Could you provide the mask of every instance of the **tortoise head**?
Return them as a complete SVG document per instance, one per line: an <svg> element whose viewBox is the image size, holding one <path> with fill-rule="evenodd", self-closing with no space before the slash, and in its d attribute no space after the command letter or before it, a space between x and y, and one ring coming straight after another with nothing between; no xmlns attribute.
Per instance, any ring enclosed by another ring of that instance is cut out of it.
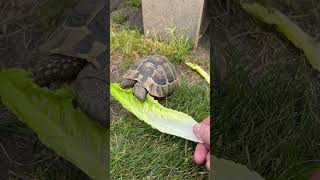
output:
<svg viewBox="0 0 320 180"><path fill-rule="evenodd" d="M141 83L137 82L134 86L133 88L134 92L134 94L137 98L143 102L145 101L147 93L147 91L143 85Z"/></svg>
<svg viewBox="0 0 320 180"><path fill-rule="evenodd" d="M120 84L121 88L126 89L132 87L136 84L137 81L135 80L124 78L123 79Z"/></svg>

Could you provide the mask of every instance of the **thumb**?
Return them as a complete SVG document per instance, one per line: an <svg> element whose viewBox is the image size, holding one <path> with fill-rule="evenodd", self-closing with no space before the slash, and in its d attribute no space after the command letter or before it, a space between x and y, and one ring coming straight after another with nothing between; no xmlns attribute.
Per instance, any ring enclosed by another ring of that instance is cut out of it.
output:
<svg viewBox="0 0 320 180"><path fill-rule="evenodd" d="M208 145L210 145L210 126L203 123L200 123L196 124L193 128L193 132L199 139L200 140L204 143Z"/></svg>

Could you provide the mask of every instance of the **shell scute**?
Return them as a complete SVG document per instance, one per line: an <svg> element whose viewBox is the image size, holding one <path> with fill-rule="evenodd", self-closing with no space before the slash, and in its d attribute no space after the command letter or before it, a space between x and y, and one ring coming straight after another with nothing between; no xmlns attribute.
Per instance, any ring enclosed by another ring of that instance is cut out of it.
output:
<svg viewBox="0 0 320 180"><path fill-rule="evenodd" d="M180 80L173 65L169 61L166 57L158 55L151 55L143 58L138 62L134 64L131 68L123 77L129 79L135 80L139 82L145 86L150 95L158 97L164 97L174 92L180 85Z"/></svg>

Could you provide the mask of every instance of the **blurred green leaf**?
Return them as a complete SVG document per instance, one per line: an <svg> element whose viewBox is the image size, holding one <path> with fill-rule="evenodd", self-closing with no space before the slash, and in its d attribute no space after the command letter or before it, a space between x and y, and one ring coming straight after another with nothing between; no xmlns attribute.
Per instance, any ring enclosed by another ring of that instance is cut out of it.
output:
<svg viewBox="0 0 320 180"><path fill-rule="evenodd" d="M215 157L211 155L212 166L211 175L214 177L211 179L218 180L265 180L265 179L255 172L249 170L246 166L239 164L236 163L232 161Z"/></svg>
<svg viewBox="0 0 320 180"><path fill-rule="evenodd" d="M96 122L89 119L78 109L74 109L72 103L73 94L71 90L66 88L52 91L45 88L41 88L32 83L28 73L23 70L16 69L0 70L0 94L2 101L18 118L35 132L43 143L60 155L74 164L94 179L103 180L107 179L107 145L106 141L107 137L107 131L99 126Z"/></svg>

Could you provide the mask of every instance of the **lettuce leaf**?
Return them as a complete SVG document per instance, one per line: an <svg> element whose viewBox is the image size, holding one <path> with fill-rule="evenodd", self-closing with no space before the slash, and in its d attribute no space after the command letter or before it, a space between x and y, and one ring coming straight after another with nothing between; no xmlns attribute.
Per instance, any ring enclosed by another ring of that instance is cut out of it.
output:
<svg viewBox="0 0 320 180"><path fill-rule="evenodd" d="M197 71L201 76L205 78L205 79L210 85L210 75L206 72L199 66L190 62L186 62L185 64L187 65L192 69Z"/></svg>
<svg viewBox="0 0 320 180"><path fill-rule="evenodd" d="M211 179L215 179L220 180L220 179L233 180L239 179L248 180L266 180L262 177L257 173L253 171L250 171L246 166L239 164L236 163L232 161L216 157L211 155L211 160L213 163L211 175Z"/></svg>
<svg viewBox="0 0 320 180"><path fill-rule="evenodd" d="M0 96L3 102L19 119L33 130L38 136L42 143L46 145L58 154L71 162L82 170L93 179L99 180L103 180L107 179L107 145L106 141L107 137L107 131L82 113L79 109L74 109L72 103L73 94L71 90L66 88L55 91L51 91L46 88L41 88L32 83L31 79L29 78L30 74L23 70L16 69L0 70Z"/></svg>
<svg viewBox="0 0 320 180"><path fill-rule="evenodd" d="M302 50L312 66L320 72L320 43L316 41L316 39L308 34L304 31L284 14L278 10L270 6L265 7L255 2L242 2L241 5L242 7L247 13L252 15L261 21L269 25L273 25L277 31L283 34L293 45Z"/></svg>
<svg viewBox="0 0 320 180"><path fill-rule="evenodd" d="M192 129L194 125L198 123L190 116L184 113L173 110L165 107L160 104L148 94L145 102L142 102L136 98L133 94L133 89L122 89L118 83L110 83L110 92L113 97L125 108L132 113L141 120L148 124L153 128L157 129L161 132L180 137L196 142L201 142L193 133Z"/></svg>

